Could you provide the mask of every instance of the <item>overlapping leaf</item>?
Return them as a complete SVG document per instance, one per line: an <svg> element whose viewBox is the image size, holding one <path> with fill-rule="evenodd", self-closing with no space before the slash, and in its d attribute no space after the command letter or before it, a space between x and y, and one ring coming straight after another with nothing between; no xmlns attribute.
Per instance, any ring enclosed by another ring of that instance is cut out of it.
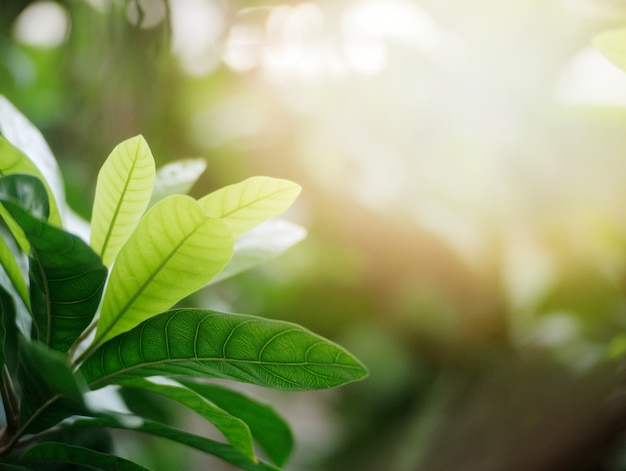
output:
<svg viewBox="0 0 626 471"><path fill-rule="evenodd" d="M165 438L208 453L236 466L245 471L280 471L279 468L259 460L255 462L230 445L192 434L161 424L138 417L118 414L110 414L96 418L77 419L69 427L73 428L90 427L105 427L135 431Z"/></svg>
<svg viewBox="0 0 626 471"><path fill-rule="evenodd" d="M112 455L81 447L74 446L59 442L43 442L35 445L20 457L17 463L26 465L49 464L52 462L67 463L67 464L83 466L90 468L123 471L147 471L148 469L131 461Z"/></svg>
<svg viewBox="0 0 626 471"><path fill-rule="evenodd" d="M19 424L21 433L35 433L53 426L63 419L76 414L84 415L88 413L83 402L81 388L64 355L48 348L39 342L22 340L19 344L20 354L18 372L18 378L22 392L22 397L20 405L20 420Z"/></svg>
<svg viewBox="0 0 626 471"><path fill-rule="evenodd" d="M212 402L222 409L243 420L249 427L253 437L263 449L270 460L279 466L284 466L292 452L294 444L293 436L288 425L280 415L270 406L255 400L239 392L213 383L184 380L179 380L180 383Z"/></svg>
<svg viewBox="0 0 626 471"><path fill-rule="evenodd" d="M62 226L61 216L57 204L56 200L48 184L35 164L23 153L15 147L8 141L4 137L0 136L0 175L4 176L16 174L25 174L37 177L43 184L48 195L50 211L49 222L58 227Z"/></svg>
<svg viewBox="0 0 626 471"><path fill-rule="evenodd" d="M90 244L95 251L100 254L105 265L110 266L121 248L131 234L147 207L150 200L155 178L155 165L150 149L142 136L137 136L123 142L116 146L107 159L99 172L93 209Z"/></svg>
<svg viewBox="0 0 626 471"><path fill-rule="evenodd" d="M239 183L227 186L207 195L198 201L206 213L211 217L222 219L235 237L244 233L261 223L284 212L293 202L302 190L300 186L288 180L257 176L245 180Z"/></svg>
<svg viewBox="0 0 626 471"><path fill-rule="evenodd" d="M151 198L150 205L154 204L168 196L176 194L188 194L188 193L206 168L207 164L204 159L185 159L172 162L158 169L156 175L153 192Z"/></svg>
<svg viewBox="0 0 626 471"><path fill-rule="evenodd" d="M3 201L4 205L16 222L20 225L31 245L30 270L30 298L33 316L38 332L38 338L53 349L65 352L69 349L92 320L99 303L107 272L97 255L79 238L37 219L11 201Z"/></svg>
<svg viewBox="0 0 626 471"><path fill-rule="evenodd" d="M152 317L131 330L108 341L86 360L80 369L89 386L93 389L116 383L127 378L180 375L230 379L278 389L301 390L330 388L363 378L368 374L362 364L341 347L295 324L244 315L230 314L198 309L177 309Z"/></svg>
<svg viewBox="0 0 626 471"><path fill-rule="evenodd" d="M178 195L168 197L152 207L144 217L120 252L112 269L105 293L95 341L100 343L128 330L156 313L163 312L185 297L201 288L227 264L232 255L234 242L231 234L220 220L208 218L194 199L187 196Z"/></svg>
<svg viewBox="0 0 626 471"><path fill-rule="evenodd" d="M236 449L252 460L256 460L253 448L251 432L245 422L210 402L197 392L178 386L166 384L159 384L140 378L123 380L122 385L146 390L161 395L177 402L193 410L215 426L231 444Z"/></svg>
<svg viewBox="0 0 626 471"><path fill-rule="evenodd" d="M238 274L242 272L271 260L302 240L306 235L306 230L301 226L281 220L269 220L242 235L236 240L232 259L228 264L209 284L213 284Z"/></svg>

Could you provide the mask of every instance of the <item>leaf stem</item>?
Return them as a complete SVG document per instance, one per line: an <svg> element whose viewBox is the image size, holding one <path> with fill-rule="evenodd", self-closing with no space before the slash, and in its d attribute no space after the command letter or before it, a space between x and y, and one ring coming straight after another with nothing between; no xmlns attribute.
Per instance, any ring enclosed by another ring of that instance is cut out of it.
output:
<svg viewBox="0 0 626 471"><path fill-rule="evenodd" d="M0 393L1 395L6 417L6 425L2 430L0 434L0 450L8 449L14 440L19 427L19 403L13 387L13 384L6 365L4 365L1 376L0 385Z"/></svg>
<svg viewBox="0 0 626 471"><path fill-rule="evenodd" d="M67 355L70 360L74 357L76 351L82 342L87 339L97 326L97 322L92 322L82 333L77 339L72 346L68 351Z"/></svg>

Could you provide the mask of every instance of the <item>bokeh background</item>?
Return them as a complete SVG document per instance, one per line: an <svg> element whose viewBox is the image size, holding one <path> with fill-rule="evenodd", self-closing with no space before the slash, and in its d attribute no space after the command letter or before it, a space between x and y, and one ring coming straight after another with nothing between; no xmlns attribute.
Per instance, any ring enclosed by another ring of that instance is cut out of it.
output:
<svg viewBox="0 0 626 471"><path fill-rule="evenodd" d="M309 237L274 261L200 293L194 303L297 322L346 346L371 369L368 380L333 391L287 394L256 390L288 417L299 444L288 471L626 470L626 411L622 366L615 357L624 350L626 327L626 74L592 47L592 39L601 32L626 25L626 3L619 0L329 0L308 1L182 0L93 0L39 1L0 0L0 91L40 128L60 163L71 207L88 219L98 169L118 141L143 133L159 165L181 158L206 157L209 167L192 192L198 196L256 174L283 177L300 183L305 190L286 218L308 228ZM119 435L118 446L153 469L232 469L166 442ZM204 432L205 425L169 406L159 412Z"/></svg>

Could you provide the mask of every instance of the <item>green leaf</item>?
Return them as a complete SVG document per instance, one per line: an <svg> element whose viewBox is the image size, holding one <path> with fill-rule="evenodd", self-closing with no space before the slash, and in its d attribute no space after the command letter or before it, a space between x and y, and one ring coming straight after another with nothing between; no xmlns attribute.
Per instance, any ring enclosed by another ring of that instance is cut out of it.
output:
<svg viewBox="0 0 626 471"><path fill-rule="evenodd" d="M100 254L105 265L110 266L148 207L155 179L155 163L148 145L142 136L137 136L123 142L116 146L107 159L101 169L98 176L92 216L92 224L90 244L95 251Z"/></svg>
<svg viewBox="0 0 626 471"><path fill-rule="evenodd" d="M86 466L90 468L98 469L124 471L144 471L149 469L130 461L113 455L103 453L86 448L66 444L57 442L45 442L36 444L24 453L17 462L18 464L35 465L40 463L44 464L52 462L58 462Z"/></svg>
<svg viewBox="0 0 626 471"><path fill-rule="evenodd" d="M230 233L220 220L207 218L196 201L188 196L176 195L164 199L149 210L120 252L112 269L105 293L95 341L100 343L132 328L153 315L166 310L185 297L201 288L223 268L231 258L234 242Z"/></svg>
<svg viewBox="0 0 626 471"><path fill-rule="evenodd" d="M269 220L239 237L235 243L233 256L228 264L209 284L213 284L238 274L244 271L271 260L302 240L306 235L306 230L301 226L280 220Z"/></svg>
<svg viewBox="0 0 626 471"><path fill-rule="evenodd" d="M38 338L53 349L64 352L68 350L92 320L100 300L107 272L97 255L79 238L33 217L20 207L12 202L4 201L4 205L23 230L31 245L30 278L31 303L34 320L38 330Z"/></svg>
<svg viewBox="0 0 626 471"><path fill-rule="evenodd" d="M218 407L199 394L183 387L165 384L159 384L140 378L124 380L121 384L128 387L144 389L163 396L175 401L193 410L215 426L236 449L252 460L256 460L254 453L251 434L249 429L245 422Z"/></svg>
<svg viewBox="0 0 626 471"><path fill-rule="evenodd" d="M0 223L0 239L5 247L3 250L9 249L10 254L6 254L7 259L10 260L7 264L15 264L11 270L19 270L10 277L4 269L0 269L0 284L8 293L12 299L15 308L14 312L15 316L12 318L11 325L6 325L7 329L13 331L19 329L25 337L30 337L32 322L32 315L30 311L30 301L28 291L18 294L17 290L10 278L17 278L16 284L24 284L23 289L27 289L25 280L28 278L28 259L25 253L21 251L16 241L8 229ZM17 351L15 342L13 352Z"/></svg>
<svg viewBox="0 0 626 471"><path fill-rule="evenodd" d="M0 370L2 370L6 364L5 343L7 334L6 325L7 323L15 318L15 309L11 298L8 292L0 286Z"/></svg>
<svg viewBox="0 0 626 471"><path fill-rule="evenodd" d="M36 341L30 342L22 338L19 344L19 351L20 355L17 375L21 387L22 395L20 406L20 435L24 433L36 433L55 425L63 419L76 414L84 415L89 414L83 402L81 389L64 355L48 348L44 345Z"/></svg>
<svg viewBox="0 0 626 471"><path fill-rule="evenodd" d="M626 70L626 28L621 28L619 29L610 30L597 35L593 40L593 45L612 62L623 70Z"/></svg>
<svg viewBox="0 0 626 471"><path fill-rule="evenodd" d="M200 199L200 204L208 216L222 219L235 237L244 233L261 223L284 212L293 202L302 190L300 186L288 180L257 176L245 180L239 183L224 187Z"/></svg>
<svg viewBox="0 0 626 471"><path fill-rule="evenodd" d="M89 386L93 389L116 383L127 378L176 375L197 376L230 379L278 389L301 390L330 388L363 378L368 374L362 364L341 347L295 324L245 315L231 314L199 309L177 309L152 317L131 330L112 339L100 347L82 364L81 371Z"/></svg>
<svg viewBox="0 0 626 471"><path fill-rule="evenodd" d="M150 205L154 204L168 196L176 194L187 194L191 189L206 168L207 164L204 159L183 159L168 164L158 169L156 173L156 177Z"/></svg>
<svg viewBox="0 0 626 471"><path fill-rule="evenodd" d="M30 310L30 304L28 290L25 279L22 272L15 255L7 243L4 238L0 238L0 264L4 270L8 283L3 280L5 276L0 276L0 285L5 285L6 288L12 287L23 303Z"/></svg>
<svg viewBox="0 0 626 471"><path fill-rule="evenodd" d="M260 460L256 462L247 457L230 445L188 433L169 426L150 421L140 417L117 414L107 414L109 415L96 418L79 419L73 422L69 427L107 427L141 432L168 439L202 451L217 457L246 471L281 471L277 468Z"/></svg>
<svg viewBox="0 0 626 471"><path fill-rule="evenodd" d="M62 222L61 217L57 203L53 193L42 174L37 167L28 157L15 147L4 137L0 136L0 176L4 176L16 174L23 174L32 175L38 178L44 186L48 195L50 210L49 222L55 226L62 227Z"/></svg>
<svg viewBox="0 0 626 471"><path fill-rule="evenodd" d="M284 466L293 450L294 440L289 426L277 412L270 406L254 400L243 394L228 388L213 383L179 380L180 383L212 402L222 409L243 420L249 427L253 437L263 449L268 457L278 466Z"/></svg>

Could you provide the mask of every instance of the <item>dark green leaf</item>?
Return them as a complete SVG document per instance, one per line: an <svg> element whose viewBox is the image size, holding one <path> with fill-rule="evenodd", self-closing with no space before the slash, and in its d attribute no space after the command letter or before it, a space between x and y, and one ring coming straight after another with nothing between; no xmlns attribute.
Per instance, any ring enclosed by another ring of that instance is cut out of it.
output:
<svg viewBox="0 0 626 471"><path fill-rule="evenodd" d="M60 421L72 415L79 414L89 414L83 402L81 389L64 355L36 341L30 342L22 338L19 344L19 352L18 379L21 386L22 396L20 407L20 433L35 433L55 425Z"/></svg>
<svg viewBox="0 0 626 471"><path fill-rule="evenodd" d="M144 471L149 469L125 459L112 455L99 452L86 448L74 446L56 442L46 442L33 445L18 461L19 464L25 464L29 465L41 463L59 462L85 466L96 469L123 471Z"/></svg>
<svg viewBox="0 0 626 471"><path fill-rule="evenodd" d="M303 390L329 388L364 378L367 374L363 365L349 353L337 345L295 324L250 316L197 309L178 309L154 316L131 330L119 335L102 345L82 365L81 370L90 388L97 388L116 383L123 379L159 375L201 376L236 380L273 388L292 390Z"/></svg>
<svg viewBox="0 0 626 471"><path fill-rule="evenodd" d="M146 420L140 417L117 414L108 414L110 415L94 418L78 419L70 424L69 427L105 427L137 431L168 439L202 451L217 457L246 471L281 471L277 467L259 460L254 462L230 445L188 433L169 426Z"/></svg>
<svg viewBox="0 0 626 471"><path fill-rule="evenodd" d="M31 304L39 340L56 350L66 352L90 323L99 304L107 273L98 256L79 238L33 217L22 208L11 202L3 202L15 221L19 223L31 245L30 278Z"/></svg>
<svg viewBox="0 0 626 471"><path fill-rule="evenodd" d="M196 392L212 402L222 409L239 418L248 424L254 438L263 449L270 460L279 466L284 466L293 449L294 441L290 428L280 415L270 406L259 402L241 393L219 385L208 383L180 380L180 383Z"/></svg>
<svg viewBox="0 0 626 471"><path fill-rule="evenodd" d="M31 175L14 174L0 178L0 199L7 200L11 200L17 203L38 219L47 220L50 212L49 201L45 187L39 179Z"/></svg>
<svg viewBox="0 0 626 471"><path fill-rule="evenodd" d="M124 380L122 385L147 390L163 396L175 401L193 410L215 426L236 449L251 459L255 459L250 429L243 421L218 407L214 404L208 401L199 394L183 387L163 384L158 384L141 378Z"/></svg>

